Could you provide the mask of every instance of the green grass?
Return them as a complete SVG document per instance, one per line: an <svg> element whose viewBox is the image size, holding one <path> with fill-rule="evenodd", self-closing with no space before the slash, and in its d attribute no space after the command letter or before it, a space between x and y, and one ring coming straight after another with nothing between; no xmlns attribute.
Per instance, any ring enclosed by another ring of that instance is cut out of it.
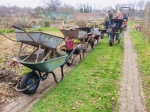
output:
<svg viewBox="0 0 150 112"><path fill-rule="evenodd" d="M121 44L117 44L117 43L112 47L111 48L108 44L108 37L104 39L103 39L101 43L93 49L83 61L80 61L78 65L67 74L62 82L54 87L41 98L39 102L36 103L30 111L31 112L73 112L71 111L80 112L112 112L117 109L118 94L120 82L120 75L122 71L122 59L123 55L122 42Z"/></svg>
<svg viewBox="0 0 150 112"><path fill-rule="evenodd" d="M27 30L28 32L35 31L40 31L53 32L59 33L61 31L57 28L51 27L43 27L39 28L29 28L31 29ZM17 31L14 29L0 29L0 33L15 33Z"/></svg>
<svg viewBox="0 0 150 112"><path fill-rule="evenodd" d="M2 66L2 69L6 69L7 67L6 66Z"/></svg>
<svg viewBox="0 0 150 112"><path fill-rule="evenodd" d="M130 34L131 34L132 40L138 56L138 61L141 75L142 79L142 82L146 99L147 107L147 111L150 112L150 43L145 39L147 38L140 33L141 32L135 32L133 29ZM130 26L132 25L131 23Z"/></svg>
<svg viewBox="0 0 150 112"><path fill-rule="evenodd" d="M0 29L0 33L13 33L17 30L14 29Z"/></svg>
<svg viewBox="0 0 150 112"><path fill-rule="evenodd" d="M23 76L32 71L30 68L24 66L23 70L21 74L21 76Z"/></svg>

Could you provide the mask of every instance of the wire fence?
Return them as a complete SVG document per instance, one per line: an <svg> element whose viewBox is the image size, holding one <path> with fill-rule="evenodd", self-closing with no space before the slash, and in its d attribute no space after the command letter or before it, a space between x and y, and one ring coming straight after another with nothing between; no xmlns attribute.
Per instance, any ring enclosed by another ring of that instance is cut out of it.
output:
<svg viewBox="0 0 150 112"><path fill-rule="evenodd" d="M46 12L45 15L47 19L51 19L52 21L61 20L68 21L72 19L73 19L74 15L73 13L69 13L65 12L67 13L63 12Z"/></svg>

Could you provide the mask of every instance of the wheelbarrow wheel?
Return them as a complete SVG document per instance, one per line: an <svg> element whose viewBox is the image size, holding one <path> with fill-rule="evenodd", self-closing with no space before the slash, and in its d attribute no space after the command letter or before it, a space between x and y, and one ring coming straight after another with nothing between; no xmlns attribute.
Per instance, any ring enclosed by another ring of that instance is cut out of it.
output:
<svg viewBox="0 0 150 112"><path fill-rule="evenodd" d="M99 42L99 35L96 35L94 38L96 42L97 40L97 45Z"/></svg>
<svg viewBox="0 0 150 112"><path fill-rule="evenodd" d="M85 44L84 47L83 52L86 52L88 48L88 44Z"/></svg>
<svg viewBox="0 0 150 112"><path fill-rule="evenodd" d="M110 44L108 45L113 46L113 43L111 42L108 43Z"/></svg>
<svg viewBox="0 0 150 112"><path fill-rule="evenodd" d="M94 46L94 41L91 41L90 43L92 50Z"/></svg>
<svg viewBox="0 0 150 112"><path fill-rule="evenodd" d="M69 59L66 63L67 66L71 66L73 63L74 59Z"/></svg>
<svg viewBox="0 0 150 112"><path fill-rule="evenodd" d="M127 29L127 25L124 26L124 31L128 30Z"/></svg>
<svg viewBox="0 0 150 112"><path fill-rule="evenodd" d="M114 42L114 41L113 37L110 37L109 44L111 46L113 46Z"/></svg>
<svg viewBox="0 0 150 112"><path fill-rule="evenodd" d="M47 79L49 73L45 73L42 77L41 79L43 82L46 78Z"/></svg>
<svg viewBox="0 0 150 112"><path fill-rule="evenodd" d="M104 38L104 34L102 32L101 37L102 40Z"/></svg>
<svg viewBox="0 0 150 112"><path fill-rule="evenodd" d="M20 89L24 89L27 88L34 83L35 83L32 87L22 92L25 94L29 95L35 93L36 89L38 88L39 84L40 81L39 80L36 84L35 82L39 79L39 75L37 73L33 72L29 72L28 74L24 75L20 82Z"/></svg>
<svg viewBox="0 0 150 112"><path fill-rule="evenodd" d="M71 66L73 63L74 59L73 58L73 53L72 56L67 60L66 64L67 66ZM69 57L70 54L71 53L67 53Z"/></svg>

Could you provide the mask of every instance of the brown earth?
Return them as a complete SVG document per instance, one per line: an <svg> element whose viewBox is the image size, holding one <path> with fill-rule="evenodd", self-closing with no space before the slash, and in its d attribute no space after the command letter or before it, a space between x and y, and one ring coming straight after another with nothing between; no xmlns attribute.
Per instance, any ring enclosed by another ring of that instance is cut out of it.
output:
<svg viewBox="0 0 150 112"><path fill-rule="evenodd" d="M20 79L20 75L23 68L23 66L13 61L12 58L16 56L18 51L19 45L19 43L11 41L12 40L9 40L2 36L0 36L0 50L1 48L0 55L0 106L2 106L7 103L16 100L14 99L18 99L16 98L22 95L20 94L22 93L16 92L14 88L17 83L18 83ZM12 34L8 34L6 35L12 39L15 39L15 34L11 33Z"/></svg>

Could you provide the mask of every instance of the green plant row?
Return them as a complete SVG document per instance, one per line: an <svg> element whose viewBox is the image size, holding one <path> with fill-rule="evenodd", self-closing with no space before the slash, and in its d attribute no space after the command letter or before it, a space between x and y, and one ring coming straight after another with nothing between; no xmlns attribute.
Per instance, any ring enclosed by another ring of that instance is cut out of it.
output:
<svg viewBox="0 0 150 112"><path fill-rule="evenodd" d="M43 31L50 32L48 31L53 32L59 32L61 31L57 28L47 27L42 27L40 28L33 28L28 30L29 32L32 31Z"/></svg>
<svg viewBox="0 0 150 112"><path fill-rule="evenodd" d="M0 33L13 33L17 30L14 29L0 29Z"/></svg>
<svg viewBox="0 0 150 112"><path fill-rule="evenodd" d="M48 31L55 32L59 32L61 31L57 28L47 27L42 27L40 28L32 28L27 30L28 32L35 31L45 31L50 32ZM16 29L0 29L0 33L12 33L16 32Z"/></svg>

